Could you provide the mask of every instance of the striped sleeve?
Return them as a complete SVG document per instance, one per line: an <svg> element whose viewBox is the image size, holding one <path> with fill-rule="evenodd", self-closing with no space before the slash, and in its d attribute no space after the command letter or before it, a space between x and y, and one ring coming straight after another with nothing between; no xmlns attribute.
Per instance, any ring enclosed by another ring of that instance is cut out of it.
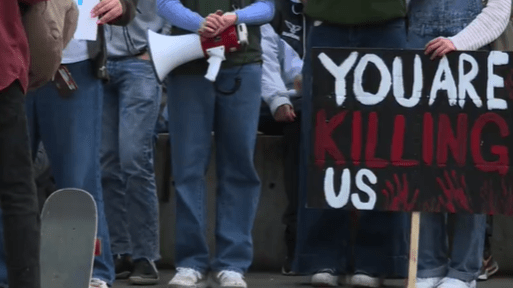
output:
<svg viewBox="0 0 513 288"><path fill-rule="evenodd" d="M490 43L496 39L502 34L506 27L510 18L512 0L488 0L487 6L483 8L482 12L466 27L464 29L454 36L449 38L453 43L457 50L476 50Z"/></svg>

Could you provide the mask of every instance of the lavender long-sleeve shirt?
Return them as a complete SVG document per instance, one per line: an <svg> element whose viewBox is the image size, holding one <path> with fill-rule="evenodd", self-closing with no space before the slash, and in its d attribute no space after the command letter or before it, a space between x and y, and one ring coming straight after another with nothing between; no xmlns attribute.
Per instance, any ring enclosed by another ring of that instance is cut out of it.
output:
<svg viewBox="0 0 513 288"><path fill-rule="evenodd" d="M204 20L202 16L197 13L192 11L184 6L179 0L157 0L157 13L174 26L193 32L196 32L200 27ZM250 25L261 25L271 21L274 14L274 0L257 0L256 2L242 9L234 11L237 15L238 19L237 24L242 23Z"/></svg>

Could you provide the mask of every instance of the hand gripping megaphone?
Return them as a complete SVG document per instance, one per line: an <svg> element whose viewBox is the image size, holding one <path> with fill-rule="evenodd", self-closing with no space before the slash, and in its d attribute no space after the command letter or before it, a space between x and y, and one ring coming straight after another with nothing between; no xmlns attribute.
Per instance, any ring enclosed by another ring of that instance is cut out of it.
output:
<svg viewBox="0 0 513 288"><path fill-rule="evenodd" d="M208 38L202 37L196 34L192 34L177 36L169 36L158 34L148 29L148 46L151 61L159 83L161 83L170 72L175 68L190 61L205 57L208 58L209 68L205 76L209 81L214 82L219 71L221 62L225 60L225 51L234 52L240 50L242 45L248 44L248 34L246 24L238 24L228 28L219 35L212 38Z"/></svg>

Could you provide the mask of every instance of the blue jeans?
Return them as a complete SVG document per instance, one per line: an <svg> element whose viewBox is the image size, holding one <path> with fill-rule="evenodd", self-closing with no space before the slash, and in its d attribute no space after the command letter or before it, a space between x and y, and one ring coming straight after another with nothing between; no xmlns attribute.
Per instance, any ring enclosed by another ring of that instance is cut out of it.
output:
<svg viewBox="0 0 513 288"><path fill-rule="evenodd" d="M103 122L103 128L101 154L102 176L105 204L111 242L111 250L113 254L131 254L134 260L144 258L154 261L159 260L159 222L158 207L153 160L153 139L162 93L162 88L157 82L150 62L132 57L107 61L107 70L111 81L104 86Z"/></svg>
<svg viewBox="0 0 513 288"><path fill-rule="evenodd" d="M486 230L486 215L474 214L457 214L454 234L452 254L448 256L448 241L446 231L446 214L421 213L418 260L418 278L439 277L450 277L465 281L477 280L482 263L482 260ZM407 47L413 49L423 49L430 40L440 36L449 37L455 35L468 25L482 10L482 0L444 0L434 1L412 0L410 6L410 26Z"/></svg>
<svg viewBox="0 0 513 288"><path fill-rule="evenodd" d="M94 259L93 277L101 279L111 285L114 279L114 267L112 255L110 251L109 234L105 216L101 182L100 157L102 103L103 97L102 82L93 76L92 62L88 60L68 65L67 66L79 88L70 98L63 99L60 95L52 82L27 95L26 103L32 151L37 151L38 142L42 140L52 166L52 172L58 189L70 187L82 189L90 193L96 201L98 216L98 226L97 237L101 242L102 253Z"/></svg>
<svg viewBox="0 0 513 288"><path fill-rule="evenodd" d="M175 182L176 196L176 241L175 252L176 266L192 268L202 272L228 270L244 273L252 263L253 255L252 230L258 204L261 184L254 165L254 155L261 100L261 64L249 64L244 66L220 70L216 82L220 89L226 90L231 89L240 67L241 86L233 95L226 95L216 92L212 83L205 79L203 75L174 75L169 77L168 93L169 125L173 177ZM216 247L213 262L210 264L206 234L206 181L205 176L211 156L212 131L215 132L217 187Z"/></svg>
<svg viewBox="0 0 513 288"><path fill-rule="evenodd" d="M448 277L457 279L468 282L477 279L482 263L482 258L484 247L486 224L486 215L457 214L455 218L455 229L452 250L451 254L448 253L448 240L446 230L446 225L447 215L441 213L437 214L433 213L421 213L419 243L418 258L418 278L441 277Z"/></svg>
<svg viewBox="0 0 513 288"><path fill-rule="evenodd" d="M160 133L167 133L169 129L168 128L168 112L167 103L163 110L159 113L159 115L155 128L155 134L157 135Z"/></svg>
<svg viewBox="0 0 513 288"><path fill-rule="evenodd" d="M349 212L342 210L327 210L306 208L307 190L308 185L306 181L308 173L307 162L310 152L310 143L312 124L312 57L310 52L313 47L405 48L406 43L406 29L404 19L399 19L381 25L354 27L348 27L325 24L312 26L307 39L307 51L303 71L303 112L302 123L300 189L300 205L298 215L298 234L295 260L293 264L293 270L303 274L312 274L324 269L331 269L337 273L348 273L347 263L349 252L347 247L349 240ZM361 211L360 225L354 248L355 260L355 272L368 274L374 276L399 276L404 277L407 271L409 223L408 213L401 213L366 211Z"/></svg>

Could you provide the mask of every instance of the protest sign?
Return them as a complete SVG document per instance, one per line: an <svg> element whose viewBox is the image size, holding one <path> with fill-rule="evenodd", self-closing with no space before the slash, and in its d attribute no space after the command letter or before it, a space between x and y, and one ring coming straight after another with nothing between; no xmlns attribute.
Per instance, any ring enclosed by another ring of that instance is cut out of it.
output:
<svg viewBox="0 0 513 288"><path fill-rule="evenodd" d="M513 118L510 112L513 107L513 70L511 53L496 51L453 52L441 59L431 60L420 50L349 49L338 48L313 48L312 67L313 71L311 148L308 163L308 207L363 210L483 213L513 215L513 175L510 168L511 159Z"/></svg>

